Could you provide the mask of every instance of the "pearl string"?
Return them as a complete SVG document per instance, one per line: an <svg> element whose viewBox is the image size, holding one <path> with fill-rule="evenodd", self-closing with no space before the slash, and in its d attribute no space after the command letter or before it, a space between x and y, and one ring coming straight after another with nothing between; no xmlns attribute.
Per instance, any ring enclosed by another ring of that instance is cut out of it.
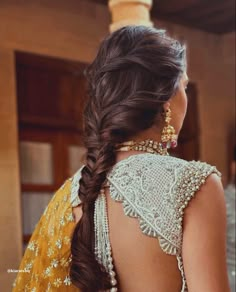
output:
<svg viewBox="0 0 236 292"><path fill-rule="evenodd" d="M99 263L103 265L106 269L110 276L110 282L112 287L109 292L117 292L118 290L116 286L117 284L116 275L114 271L113 261L112 256L112 252L109 237L109 228L107 210L106 196L105 195L104 189L101 189L100 193L95 203L94 217L95 235L95 256Z"/></svg>

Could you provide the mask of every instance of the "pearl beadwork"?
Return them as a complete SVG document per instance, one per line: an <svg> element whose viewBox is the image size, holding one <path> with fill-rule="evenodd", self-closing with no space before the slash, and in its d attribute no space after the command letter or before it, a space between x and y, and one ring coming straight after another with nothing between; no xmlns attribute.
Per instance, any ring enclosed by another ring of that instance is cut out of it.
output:
<svg viewBox="0 0 236 292"><path fill-rule="evenodd" d="M109 237L109 228L107 210L106 195L105 197L104 189L101 189L100 193L95 203L94 217L95 235L95 254L97 261L105 267L110 276L110 282L112 286L109 292L115 292L119 290L115 287L117 284L116 275L113 269L114 268L113 263L111 247Z"/></svg>

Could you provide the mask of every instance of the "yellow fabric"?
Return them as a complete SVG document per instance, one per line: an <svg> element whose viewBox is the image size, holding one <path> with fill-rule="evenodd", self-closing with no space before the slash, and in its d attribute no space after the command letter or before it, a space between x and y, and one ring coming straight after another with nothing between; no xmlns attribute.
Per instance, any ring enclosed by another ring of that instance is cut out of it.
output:
<svg viewBox="0 0 236 292"><path fill-rule="evenodd" d="M68 179L62 187L56 192L52 198L35 228L21 262L17 276L13 285L13 292L28 291L32 292L61 291L70 292L81 291L72 284L69 275L69 264L71 260L70 248L71 242L71 237L75 224L72 212L71 199L71 179Z"/></svg>

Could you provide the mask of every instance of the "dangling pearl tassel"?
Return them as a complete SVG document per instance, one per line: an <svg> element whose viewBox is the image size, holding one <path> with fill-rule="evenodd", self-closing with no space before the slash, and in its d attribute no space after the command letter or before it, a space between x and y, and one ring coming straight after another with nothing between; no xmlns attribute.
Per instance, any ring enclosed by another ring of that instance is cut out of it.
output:
<svg viewBox="0 0 236 292"><path fill-rule="evenodd" d="M110 282L113 287L110 290L110 292L115 292L119 290L115 287L117 283L116 279L116 275L114 270L111 247L109 237L109 228L107 210L106 196L105 195L104 189L101 189L100 193L95 203L94 217L95 235L95 254L97 261L105 267L110 276Z"/></svg>

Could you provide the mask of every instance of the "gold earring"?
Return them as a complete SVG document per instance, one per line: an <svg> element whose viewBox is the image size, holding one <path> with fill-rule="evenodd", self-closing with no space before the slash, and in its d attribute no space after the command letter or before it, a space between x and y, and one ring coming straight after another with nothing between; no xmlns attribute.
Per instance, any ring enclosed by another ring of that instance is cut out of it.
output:
<svg viewBox="0 0 236 292"><path fill-rule="evenodd" d="M169 107L165 112L165 121L166 125L164 127L162 131L161 137L161 141L163 148L167 148L167 149L171 148L175 148L177 145L177 135L176 135L174 127L170 125L171 117L171 111Z"/></svg>

